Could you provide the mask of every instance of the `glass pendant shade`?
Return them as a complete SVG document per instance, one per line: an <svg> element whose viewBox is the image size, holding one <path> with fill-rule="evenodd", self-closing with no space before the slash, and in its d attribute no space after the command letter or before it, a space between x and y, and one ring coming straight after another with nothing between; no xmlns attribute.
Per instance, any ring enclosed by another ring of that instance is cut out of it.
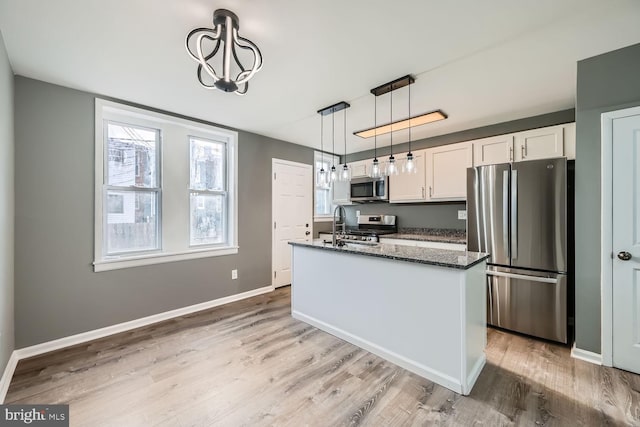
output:
<svg viewBox="0 0 640 427"><path fill-rule="evenodd" d="M397 175L398 173L398 169L394 156L390 156L390 157L387 164L387 175Z"/></svg>
<svg viewBox="0 0 640 427"><path fill-rule="evenodd" d="M338 174L335 166L332 166L330 170L329 176L331 182L334 182L338 180Z"/></svg>
<svg viewBox="0 0 640 427"><path fill-rule="evenodd" d="M321 168L316 177L317 185L321 186L326 184L327 182L327 172L323 169L325 168Z"/></svg>
<svg viewBox="0 0 640 427"><path fill-rule="evenodd" d="M415 163L413 154L410 151L407 155L405 162L403 166L403 172L409 174L413 174L417 173L417 168Z"/></svg>
<svg viewBox="0 0 640 427"><path fill-rule="evenodd" d="M380 178L383 176L382 171L377 158L375 158L372 163L370 177L375 178Z"/></svg>
<svg viewBox="0 0 640 427"><path fill-rule="evenodd" d="M345 162L338 178L342 181L347 182L351 180L351 170Z"/></svg>

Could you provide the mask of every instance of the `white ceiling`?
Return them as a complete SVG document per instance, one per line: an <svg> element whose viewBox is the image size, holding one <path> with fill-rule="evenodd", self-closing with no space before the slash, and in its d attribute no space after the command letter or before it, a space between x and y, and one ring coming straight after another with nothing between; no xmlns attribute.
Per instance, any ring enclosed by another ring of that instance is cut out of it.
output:
<svg viewBox="0 0 640 427"><path fill-rule="evenodd" d="M411 93L412 114L441 109L450 116L447 120L413 129L412 140L575 107L576 61L605 52L640 42L640 1L634 0L438 0L326 0L322 1L280 0L166 0L0 0L0 27L14 72L20 75L163 109L299 144L320 148L320 117L315 111L342 100L349 102L347 130L347 151L356 152L373 148L373 140L354 137L351 132L373 126L373 98L369 89L409 73L417 77ZM211 27L212 12L218 8L228 8L240 17L240 34L258 44L264 55L264 68L252 79L248 93L245 97L203 89L196 80L196 65L187 55L184 46L185 35L194 27ZM394 92L394 120L407 116L406 88ZM378 123L389 121L389 94L378 98ZM342 113L336 113L336 153L343 153ZM325 150L331 139L331 117L325 120ZM406 130L393 135L394 143L408 140ZM378 138L379 147L390 143L387 136Z"/></svg>

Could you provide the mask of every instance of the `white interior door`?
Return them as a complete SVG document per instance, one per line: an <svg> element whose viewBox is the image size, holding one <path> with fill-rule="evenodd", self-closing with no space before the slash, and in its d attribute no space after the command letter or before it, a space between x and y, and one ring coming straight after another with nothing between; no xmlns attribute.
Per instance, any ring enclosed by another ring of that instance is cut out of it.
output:
<svg viewBox="0 0 640 427"><path fill-rule="evenodd" d="M288 241L311 241L313 236L313 196L312 165L291 162L277 159L272 159L272 224L273 228L272 239L272 285L278 287L291 284L291 249Z"/></svg>
<svg viewBox="0 0 640 427"><path fill-rule="evenodd" d="M613 297L613 366L640 374L640 114L613 119L613 150L612 154L613 164L612 197L613 207L612 216L613 220L612 237L613 259L612 277Z"/></svg>

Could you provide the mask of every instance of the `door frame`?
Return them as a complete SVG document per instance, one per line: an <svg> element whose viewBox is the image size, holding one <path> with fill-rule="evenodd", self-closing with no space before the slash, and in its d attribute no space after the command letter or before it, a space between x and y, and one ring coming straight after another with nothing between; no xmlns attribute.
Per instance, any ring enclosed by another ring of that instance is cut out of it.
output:
<svg viewBox="0 0 640 427"><path fill-rule="evenodd" d="M277 164L298 167L311 170L312 185L309 189L311 196L311 213L312 211L310 226L311 235L313 236L313 205L314 201L313 184L313 165L275 158L272 158L271 179L271 204L272 208L271 217L271 224L273 224L275 220L275 203L274 180L275 168ZM272 236L271 237L272 242L271 249L271 272L275 271L275 259L274 254L276 249L275 228L271 227ZM275 283L273 275L270 273L271 281L271 285L275 290Z"/></svg>
<svg viewBox="0 0 640 427"><path fill-rule="evenodd" d="M613 366L613 256L613 194L612 190L613 184L613 120L640 114L640 106L636 106L603 113L601 115L601 352L602 364L606 366Z"/></svg>

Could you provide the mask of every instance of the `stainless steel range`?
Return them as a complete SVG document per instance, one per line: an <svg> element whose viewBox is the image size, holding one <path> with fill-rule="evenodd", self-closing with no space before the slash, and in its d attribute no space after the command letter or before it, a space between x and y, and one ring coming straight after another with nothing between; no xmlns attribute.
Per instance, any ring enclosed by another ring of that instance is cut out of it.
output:
<svg viewBox="0 0 640 427"><path fill-rule="evenodd" d="M394 215L370 214L365 214L357 217L357 228L346 229L344 234L340 234L340 238L346 240L361 241L378 242L380 235L395 233L397 233L396 216Z"/></svg>

